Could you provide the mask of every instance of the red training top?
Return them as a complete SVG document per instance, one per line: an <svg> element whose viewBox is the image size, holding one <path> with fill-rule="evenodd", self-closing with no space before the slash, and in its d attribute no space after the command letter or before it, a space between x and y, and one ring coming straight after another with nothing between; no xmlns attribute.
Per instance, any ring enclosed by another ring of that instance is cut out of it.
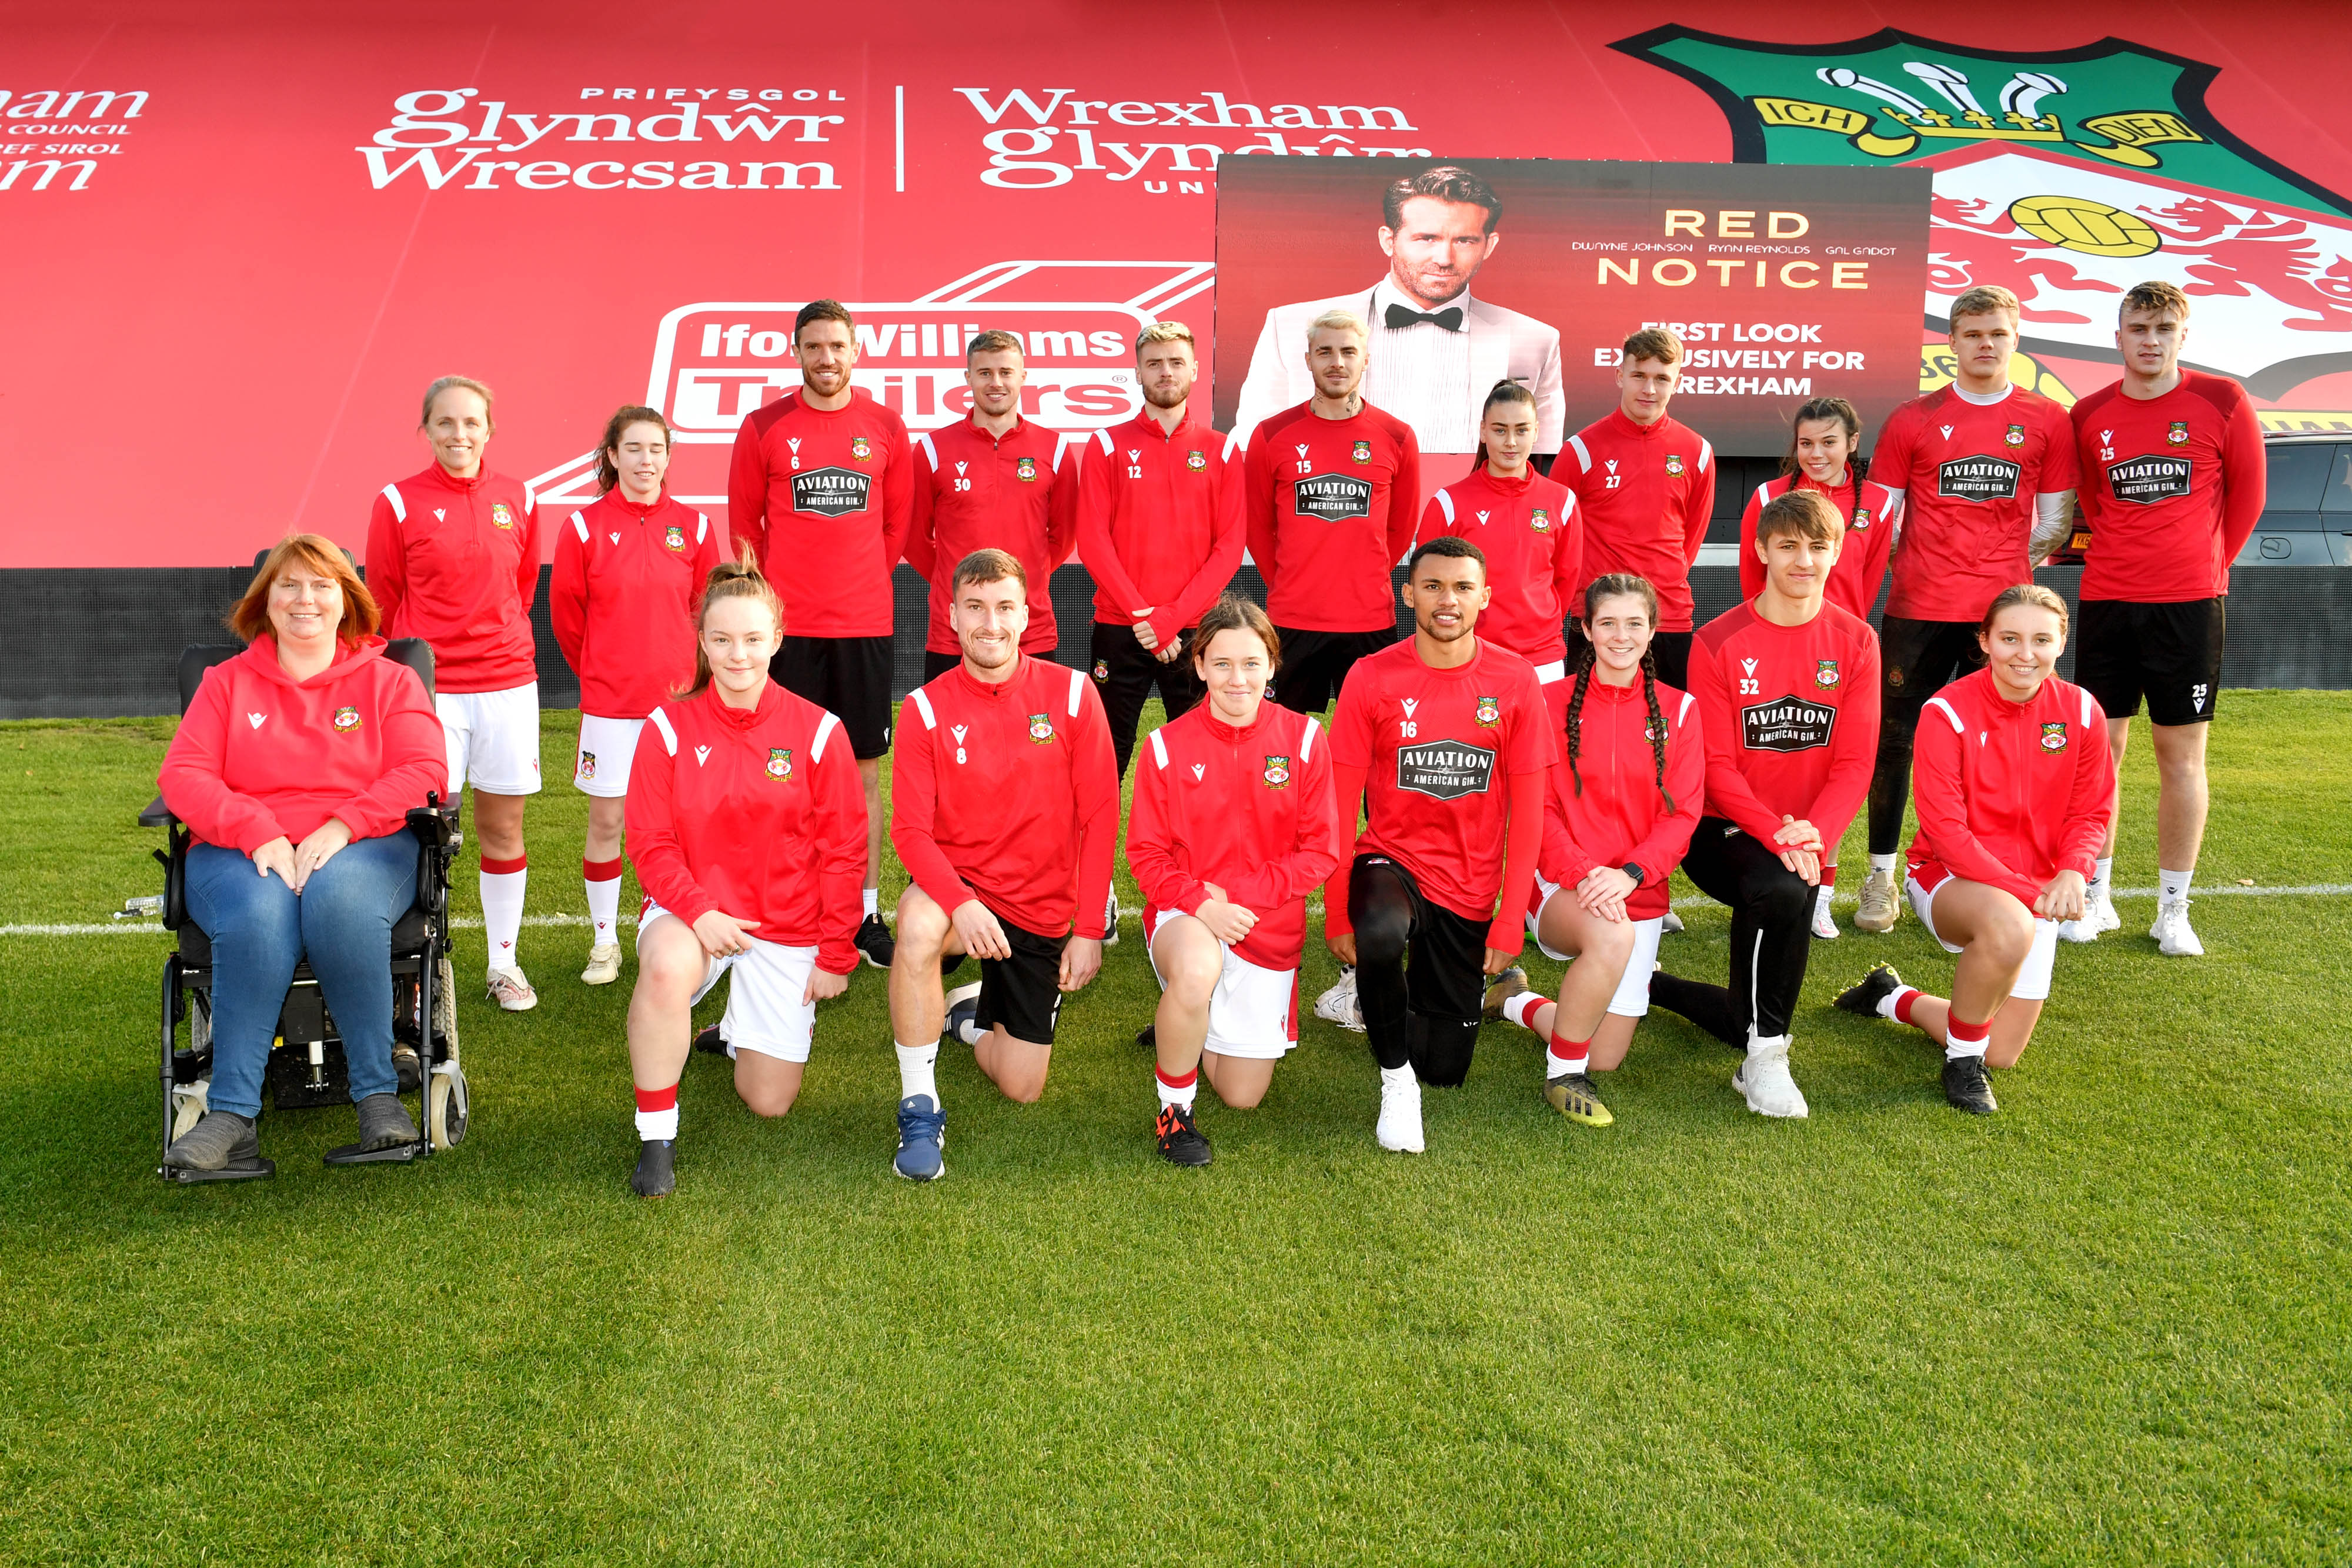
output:
<svg viewBox="0 0 2352 1568"><path fill-rule="evenodd" d="M723 559L725 536L703 515L665 494L650 507L628 500L617 486L559 527L549 607L557 642L580 681L583 713L608 718L641 718L694 677L696 608L709 575Z"/></svg>
<svg viewBox="0 0 2352 1568"><path fill-rule="evenodd" d="M2087 691L2053 675L2023 704L2004 698L1989 670L1979 670L1944 687L1924 708L1916 741L1913 795L1919 828L1908 855L1910 874L1930 890L1949 875L2004 889L2030 907L2048 881L2063 869L2090 879L2107 829L2116 773L2107 745L2105 714Z"/></svg>
<svg viewBox="0 0 2352 1568"><path fill-rule="evenodd" d="M1396 626L1398 608L1390 573L1412 546L1420 496L1419 448L1411 427L1366 402L1346 420L1318 417L1310 401L1264 420L1250 439L1245 460L1247 531L1250 552L1266 585L1266 612L1279 628L1337 632L1385 631Z"/></svg>
<svg viewBox="0 0 2352 1568"><path fill-rule="evenodd" d="M1629 917L1637 920L1663 916L1669 907L1668 875L1683 859L1700 814L1705 796L1706 754L1694 697L1653 680L1655 706L1664 725L1663 778L1643 676L1622 687L1605 685L1596 673L1586 681L1576 757L1571 766L1565 736L1551 768L1544 840L1538 864L1544 880L1571 889L1595 868L1640 864L1644 878L1625 903Z"/></svg>
<svg viewBox="0 0 2352 1568"><path fill-rule="evenodd" d="M1502 952L1517 952L1541 839L1544 777L1553 753L1548 713L1533 668L1516 653L1482 641L1470 662L1455 669L1435 670L1422 663L1412 638L1360 659L1346 678L1332 721L1332 760L1341 838L1353 829L1357 800L1368 799L1367 824L1351 847L1343 843L1326 893L1326 934L1350 932L1347 897L1353 854L1385 853L1408 868L1424 898L1465 918L1492 920L1486 945ZM1508 791L1496 788L1498 768L1510 779Z"/></svg>
<svg viewBox="0 0 2352 1568"><path fill-rule="evenodd" d="M1749 498L1741 519L1738 550L1742 598L1752 601L1764 587L1765 567L1755 552L1756 525L1763 505L1795 487L1822 494L1831 501L1845 528L1838 558L1823 588L1827 601L1864 621L1874 609L1887 565L1891 541L1899 526L1900 504L1887 486L1864 478L1858 508L1852 467L1848 468L1845 482L1832 490L1803 475L1783 476L1761 485Z"/></svg>
<svg viewBox="0 0 2352 1568"><path fill-rule="evenodd" d="M1580 614L1584 588L1596 576L1624 571L1648 579L1660 597L1660 632L1688 632L1693 626L1694 603L1687 575L1705 540L1714 500L1716 476L1711 444L1670 415L1644 427L1617 409L1572 436L1552 472L1577 497L1585 535L1581 564L1569 599L1571 612Z"/></svg>
<svg viewBox="0 0 2352 1568"><path fill-rule="evenodd" d="M1021 641L1022 651L1050 656L1059 641L1049 586L1054 570L1069 558L1075 543L1079 482L1076 451L1064 457L1060 434L1023 419L1003 436L992 435L969 419L914 437L912 521L905 543L905 558L930 584L926 648L937 653L959 653L960 646L949 621L952 572L967 555L987 547L1009 550L1022 564L1029 579L1029 622Z"/></svg>
<svg viewBox="0 0 2352 1568"><path fill-rule="evenodd" d="M1244 472L1238 444L1193 418L1189 406L1173 429L1164 431L1148 410L1129 422L1097 433L1080 473L1079 549L1097 588L1093 617L1102 623L1132 626L1148 608L1156 643L1161 646L1192 625L1230 582L1241 562L1245 528Z"/></svg>
<svg viewBox="0 0 2352 1568"><path fill-rule="evenodd" d="M384 657L381 636L340 647L328 669L298 684L279 664L275 637L266 632L235 658L207 671L167 750L159 779L163 801L200 841L247 853L281 836L297 845L331 817L343 821L353 840L385 836L404 828L406 810L425 805L427 791L448 792L448 762L440 722L421 682L407 667Z"/></svg>
<svg viewBox="0 0 2352 1568"><path fill-rule="evenodd" d="M889 636L894 629L891 571L905 548L912 511L912 468L909 439L901 418L861 389L853 388L850 402L833 412L812 408L793 391L745 418L735 439L729 482L729 523L733 538L749 541L784 605L787 635L836 638ZM819 557L831 563L821 573L811 570Z"/></svg>
<svg viewBox="0 0 2352 1568"><path fill-rule="evenodd" d="M654 708L633 762L625 812L626 849L647 900L690 925L711 909L758 925L751 934L762 942L818 948L817 964L831 974L848 974L858 959L853 938L861 918L866 824L862 787L849 743L835 716L770 681L752 709L730 708L713 685L694 697L671 699Z"/></svg>
<svg viewBox="0 0 2352 1568"><path fill-rule="evenodd" d="M453 695L511 690L537 680L530 613L541 557L535 497L527 485L484 471L472 479L455 478L436 464L416 475L385 486L373 504L366 552L367 587L379 606L383 636L422 638L434 649L436 691Z"/></svg>
<svg viewBox="0 0 2352 1568"><path fill-rule="evenodd" d="M1305 895L1336 868L1337 811L1333 798L1330 749L1316 719L1264 701L1253 724L1239 728L1216 716L1205 700L1150 736L1150 767L1139 769L1127 838L1127 857L1150 911L1198 912L1211 881L1260 919L1233 951L1261 967L1279 971L1297 968L1306 941Z"/></svg>
<svg viewBox="0 0 2352 1568"><path fill-rule="evenodd" d="M1706 810L1769 844L1785 815L1812 822L1826 847L1833 851L1866 796L1874 765L1881 703L1879 645L1875 632L1857 617L1827 602L1802 626L1781 626L1761 619L1751 603L1741 603L1708 623L1696 635L1689 669L1706 751Z"/></svg>
<svg viewBox="0 0 2352 1568"><path fill-rule="evenodd" d="M1949 385L1898 406L1883 427L1873 460L1873 473L1903 496L1902 539L1893 561L1894 579L1885 614L1910 619L1976 623L2001 589L2031 580L2030 549L2037 495L2073 491L2078 484L2074 433L2064 409L2046 396L2011 385L1994 403L1976 404Z"/></svg>
<svg viewBox="0 0 2352 1568"><path fill-rule="evenodd" d="M1024 655L1011 679L993 685L977 681L961 663L908 695L907 706L922 722L898 724L892 760L892 843L913 881L949 914L975 896L998 917L1040 936L1059 937L1076 926L1078 936L1100 938L1118 831L1119 788L1102 704L1084 673Z"/></svg>
<svg viewBox="0 0 2352 1568"><path fill-rule="evenodd" d="M1567 657L1562 620L1572 609L1569 596L1578 591L1584 535L1574 496L1562 486L1531 471L1517 478L1497 478L1482 463L1473 474L1436 491L1423 515L1415 544L1446 534L1469 539L1484 552L1493 601L1477 621L1477 634L1538 665L1560 664Z"/></svg>
<svg viewBox="0 0 2352 1568"><path fill-rule="evenodd" d="M2083 484L2079 494L2093 530L2080 593L2084 600L2179 603L2227 594L2230 566L2249 538L2266 503L2266 462L2259 420L2242 385L2227 377L2183 369L2178 387L2160 397L2145 401L2126 396L2119 382L2085 396L2070 411Z"/></svg>

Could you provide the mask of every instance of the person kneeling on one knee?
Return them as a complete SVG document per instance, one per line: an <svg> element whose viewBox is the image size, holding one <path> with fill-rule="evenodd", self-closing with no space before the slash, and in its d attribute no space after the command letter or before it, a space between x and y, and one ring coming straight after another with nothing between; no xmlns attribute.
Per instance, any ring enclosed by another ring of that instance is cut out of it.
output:
<svg viewBox="0 0 2352 1568"><path fill-rule="evenodd" d="M249 643L239 656L208 671L168 750L159 779L164 803L193 834L184 871L188 915L212 938L213 1060L207 1113L165 1152L167 1166L206 1172L256 1157L262 1083L280 1011L297 965L307 956L342 1039L365 1151L415 1142L417 1129L398 1098L393 1051L392 927L415 902L418 850L404 816L447 783L441 725L421 682L407 667L384 658L377 606L337 546L319 535L289 536L270 553L226 622Z"/></svg>

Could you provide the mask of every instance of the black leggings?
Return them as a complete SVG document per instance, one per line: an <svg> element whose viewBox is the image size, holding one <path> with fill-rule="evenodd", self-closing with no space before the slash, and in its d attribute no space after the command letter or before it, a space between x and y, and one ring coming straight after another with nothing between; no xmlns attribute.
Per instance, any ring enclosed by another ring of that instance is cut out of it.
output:
<svg viewBox="0 0 2352 1568"><path fill-rule="evenodd" d="M1426 902L1405 868L1382 856L1361 855L1352 864L1348 904L1356 936L1358 996L1372 1053L1383 1070L1412 1066L1421 1082L1436 1086L1458 1086L1466 1077L1480 1025L1485 986L1483 967L1486 925Z"/></svg>
<svg viewBox="0 0 2352 1568"><path fill-rule="evenodd" d="M1974 622L1931 622L1888 616L1882 619L1882 701L1876 755L1867 809L1867 848L1874 854L1897 853L1901 848L1916 726L1925 706L1945 685L1969 673L1982 662Z"/></svg>
<svg viewBox="0 0 2352 1568"><path fill-rule="evenodd" d="M1782 864L1777 852L1723 819L1705 816L1699 823L1681 868L1702 891L1732 909L1728 988L1662 973L1652 976L1650 998L1731 1044L1745 1049L1752 1024L1757 1039L1788 1035L1801 988L1811 944L1810 922L1816 890Z"/></svg>

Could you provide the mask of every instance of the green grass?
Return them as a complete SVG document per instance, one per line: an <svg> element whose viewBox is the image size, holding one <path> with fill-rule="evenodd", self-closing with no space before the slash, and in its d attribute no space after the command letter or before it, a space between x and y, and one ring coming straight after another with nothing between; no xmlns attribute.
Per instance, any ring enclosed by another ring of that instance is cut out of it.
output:
<svg viewBox="0 0 2352 1568"><path fill-rule="evenodd" d="M1095 988L1070 1001L1044 1102L1007 1105L952 1049L941 1066L951 1176L918 1189L888 1175L896 1082L878 974L824 1009L804 1099L781 1124L751 1118L709 1058L688 1070L678 1197L634 1200L623 987L581 988L582 928L526 931L540 1009L506 1018L466 991L460 1011L477 1116L467 1145L422 1166L326 1170L316 1155L350 1134L343 1109L268 1117L274 1183L177 1189L153 1177L156 936L0 938L7 999L0 1033L0 1562L16 1563L2343 1563L2352 1558L2352 1206L2346 1190L2352 899L2209 898L2196 907L2206 961L2162 961L2142 934L2152 905L2127 902L2124 933L2061 954L2058 990L1995 1119L1950 1113L1920 1036L1828 1010L1834 989L1882 956L1934 988L1951 969L1916 927L1816 946L1794 1057L1813 1119L1765 1124L1727 1088L1733 1056L1669 1015L1653 1014L1607 1092L1619 1124L1596 1134L1541 1106L1531 1037L1491 1027L1466 1087L1429 1096L1429 1154L1409 1161L1373 1146L1376 1082L1360 1039L1313 1021L1258 1112L1202 1104L1217 1166L1178 1173L1152 1154L1149 1063L1130 1043L1155 996L1132 919ZM138 828L168 723L0 725L1 923L88 922L157 883ZM2230 693L2213 741L2217 806L2201 881L2352 882L2352 695ZM530 809L535 913L578 912L582 798L553 787ZM2152 769L2144 744L2126 764L2124 883L2152 883ZM1670 968L1720 976L1726 921L1708 907L1664 948ZM563 779L571 716L548 716L548 774ZM471 931L457 947L467 987L484 961Z"/></svg>

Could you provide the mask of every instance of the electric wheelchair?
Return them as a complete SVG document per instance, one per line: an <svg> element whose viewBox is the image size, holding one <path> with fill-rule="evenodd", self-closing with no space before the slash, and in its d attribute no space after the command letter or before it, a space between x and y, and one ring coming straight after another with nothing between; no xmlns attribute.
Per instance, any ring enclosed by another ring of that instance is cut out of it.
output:
<svg viewBox="0 0 2352 1568"><path fill-rule="evenodd" d="M326 1164L406 1163L462 1143L469 1124L470 1095L459 1059L453 970L447 953L449 868L461 839L458 805L428 791L425 803L406 812L407 827L419 847L415 901L391 931L394 1049L402 1093L417 1092L422 1103L417 1141L366 1153L356 1144L329 1151ZM210 936L190 917L184 899L185 862L192 836L159 796L139 816L141 826L165 828L169 847L152 852L164 870L163 924L177 936L176 949L164 960L161 995L161 1127L163 1150L205 1114L210 1082L213 970ZM307 958L298 966L282 1008L266 1075L268 1103L280 1111L350 1103L341 1040ZM239 655L241 644L189 645L176 667L181 710L184 714L208 669ZM159 1176L182 1183L265 1178L275 1175L275 1161L258 1156L213 1172L158 1166ZM384 655L415 671L430 697L434 685L433 654L425 641L405 637L389 642Z"/></svg>

